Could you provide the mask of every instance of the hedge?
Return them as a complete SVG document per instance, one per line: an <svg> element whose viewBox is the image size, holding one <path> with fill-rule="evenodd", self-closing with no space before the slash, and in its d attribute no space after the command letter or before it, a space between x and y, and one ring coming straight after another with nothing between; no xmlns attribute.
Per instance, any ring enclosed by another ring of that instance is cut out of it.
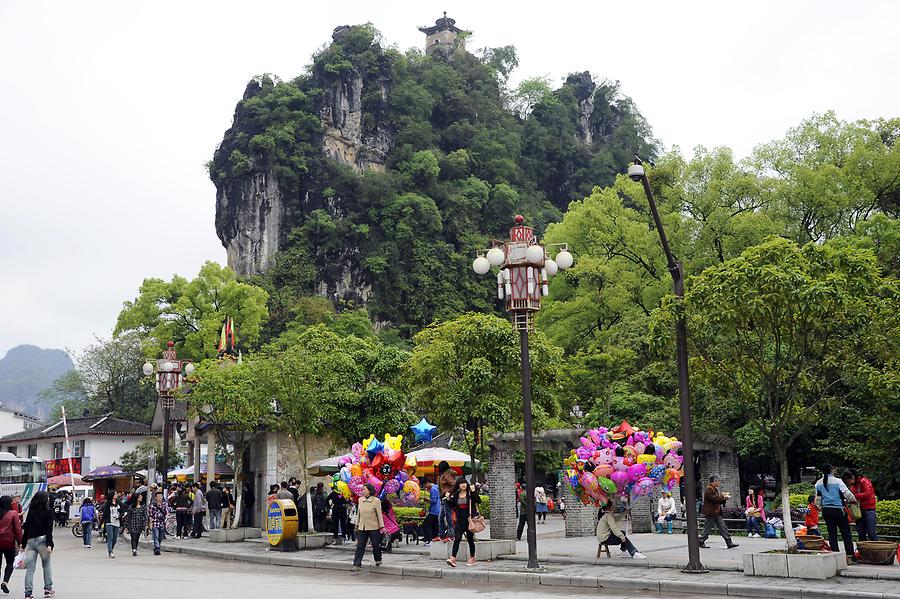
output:
<svg viewBox="0 0 900 599"><path fill-rule="evenodd" d="M877 520L879 524L888 525L900 525L900 500L882 500L877 503L876 508Z"/></svg>
<svg viewBox="0 0 900 599"><path fill-rule="evenodd" d="M394 510L399 522L423 519L427 513L427 502L424 505L420 504L420 507L395 507ZM486 518L490 518L490 500L488 495L481 495L479 506L479 513Z"/></svg>

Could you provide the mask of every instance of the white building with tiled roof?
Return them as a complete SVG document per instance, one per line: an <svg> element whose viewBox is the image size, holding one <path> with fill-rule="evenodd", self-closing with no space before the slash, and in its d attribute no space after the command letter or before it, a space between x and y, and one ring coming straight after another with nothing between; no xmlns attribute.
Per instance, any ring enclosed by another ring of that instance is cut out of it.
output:
<svg viewBox="0 0 900 599"><path fill-rule="evenodd" d="M85 473L97 467L108 465L119 459L123 453L133 450L136 446L153 435L149 425L117 418L107 414L102 416L92 416L66 419L75 473ZM47 462L49 476L53 476L61 468L60 473L68 470L65 440L65 431L62 420L0 437L0 451L7 451L21 457L41 457Z"/></svg>

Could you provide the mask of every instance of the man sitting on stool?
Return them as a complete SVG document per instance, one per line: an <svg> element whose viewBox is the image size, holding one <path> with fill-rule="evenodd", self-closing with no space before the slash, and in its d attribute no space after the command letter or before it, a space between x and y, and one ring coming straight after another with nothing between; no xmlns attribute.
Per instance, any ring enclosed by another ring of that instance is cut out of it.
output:
<svg viewBox="0 0 900 599"><path fill-rule="evenodd" d="M621 529L612 512L613 506L612 500L608 500L606 504L602 507L602 515L599 520L596 531L597 538L600 545L621 545L621 551L620 557L625 557L629 556L635 559L647 559L644 555L639 552Z"/></svg>

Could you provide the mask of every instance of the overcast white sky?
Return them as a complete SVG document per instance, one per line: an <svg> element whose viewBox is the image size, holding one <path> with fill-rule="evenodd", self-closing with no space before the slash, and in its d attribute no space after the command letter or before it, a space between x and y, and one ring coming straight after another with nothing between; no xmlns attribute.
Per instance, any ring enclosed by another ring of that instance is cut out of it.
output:
<svg viewBox="0 0 900 599"><path fill-rule="evenodd" d="M900 111L900 46L895 42L900 2L762 2L496 2L460 0L300 2L252 1L55 2L0 0L0 311L0 356L22 342L56 348L82 348L96 335L109 336L122 302L135 296L144 276L195 275L204 260L226 260L214 229L214 189L203 167L231 121L234 106L251 76L269 71L286 79L300 73L336 25L372 22L382 31L386 42L404 49L424 41L416 26L432 24L443 10L474 34L470 47L516 45L521 63L514 79L545 74L558 81L568 72L590 70L597 76L620 80L667 148L728 145L744 156L757 144L778 137L812 112L833 109L844 119L897 116Z"/></svg>

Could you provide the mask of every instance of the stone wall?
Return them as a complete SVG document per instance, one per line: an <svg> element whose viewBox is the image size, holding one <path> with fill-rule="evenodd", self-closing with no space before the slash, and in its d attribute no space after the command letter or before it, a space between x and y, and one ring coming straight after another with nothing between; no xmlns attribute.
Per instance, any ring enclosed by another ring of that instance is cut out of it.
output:
<svg viewBox="0 0 900 599"><path fill-rule="evenodd" d="M517 523L515 483L515 471L514 452L505 450L492 450L487 477L490 490L491 506L490 535L492 539L515 539Z"/></svg>
<svg viewBox="0 0 900 599"><path fill-rule="evenodd" d="M563 482L562 487L563 498L566 505L565 537L583 537L596 535L596 528L598 507L584 505L574 494L570 486L567 482Z"/></svg>
<svg viewBox="0 0 900 599"><path fill-rule="evenodd" d="M721 476L720 492L725 493L730 493L732 498L726 505L726 507L740 506L742 500L740 490L740 481L737 456L733 453L714 450L703 450L698 452L699 456L699 481L700 491L698 495L698 500L702 500L702 494L709 482L709 477L714 474Z"/></svg>

